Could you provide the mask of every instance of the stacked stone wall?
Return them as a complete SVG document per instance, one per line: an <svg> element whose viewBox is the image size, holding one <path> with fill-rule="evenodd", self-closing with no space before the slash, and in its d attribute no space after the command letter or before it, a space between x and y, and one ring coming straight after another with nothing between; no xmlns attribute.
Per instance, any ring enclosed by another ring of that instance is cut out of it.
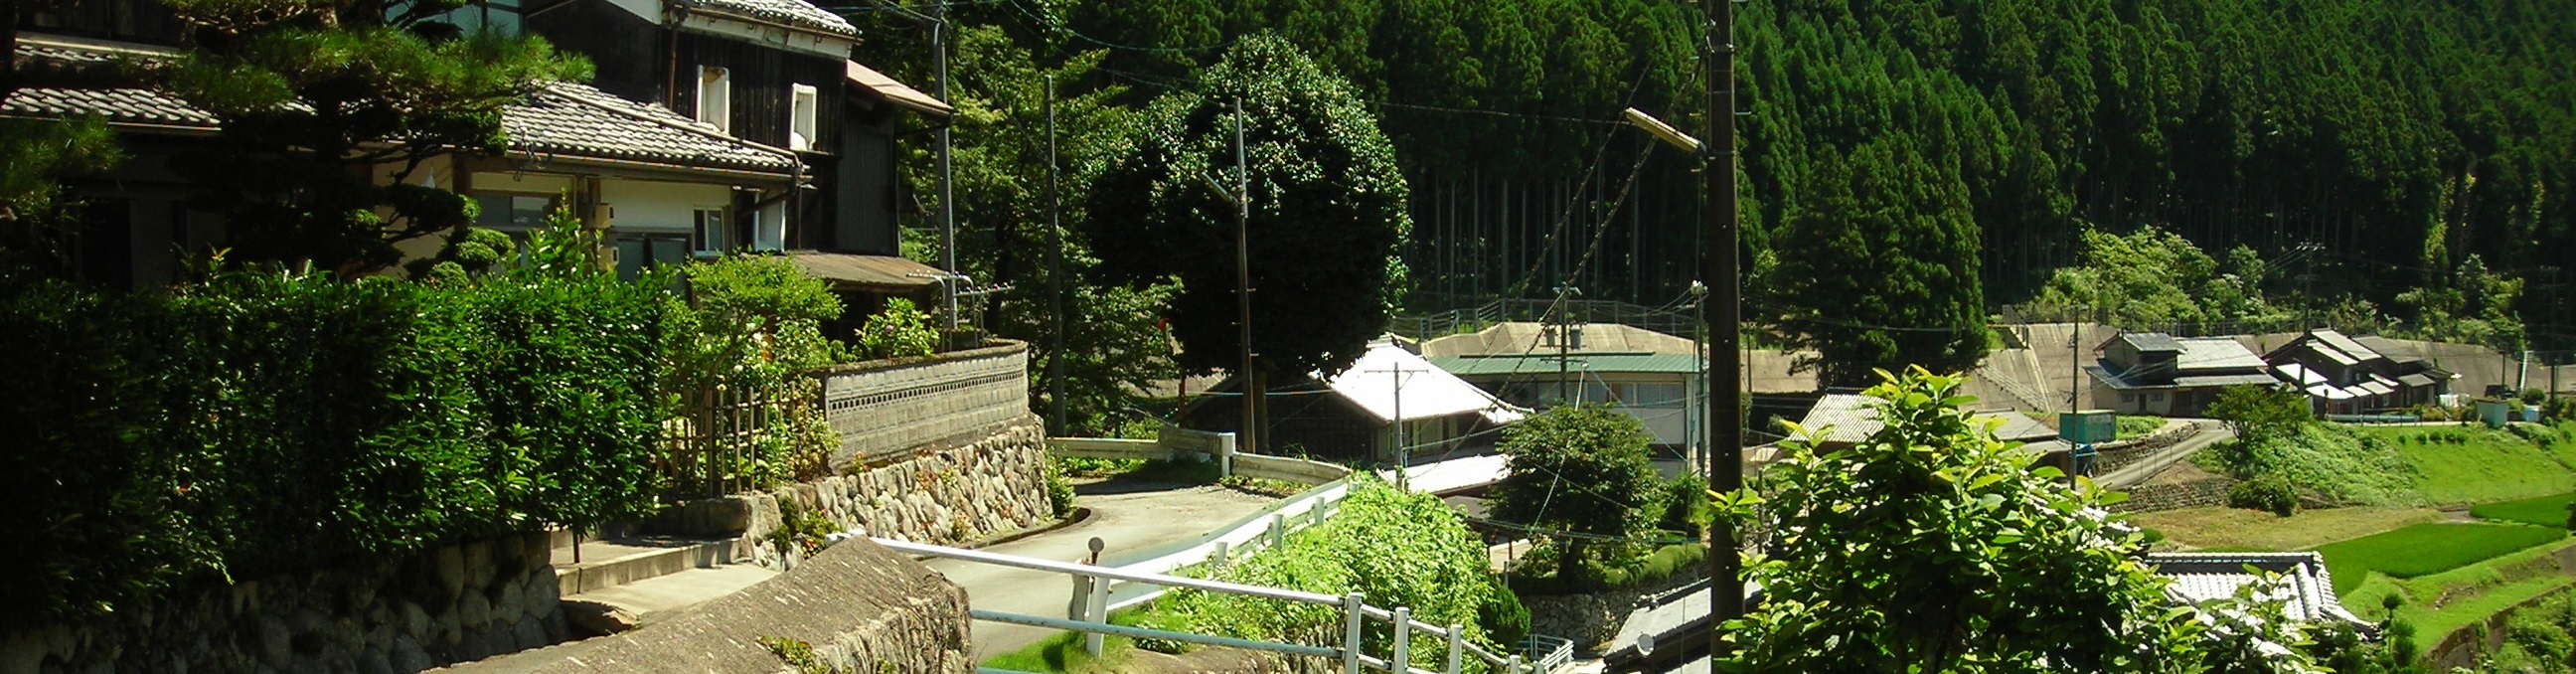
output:
<svg viewBox="0 0 2576 674"><path fill-rule="evenodd" d="M1583 594L1522 596L1521 601L1531 614L1531 634L1560 637L1573 641L1580 650L1593 650L1617 636L1625 621L1644 599L1667 592L1707 577L1707 565L1702 563L1656 583Z"/></svg>
<svg viewBox="0 0 2576 674"><path fill-rule="evenodd" d="M2148 512L2207 506L2223 506L2228 504L2228 493L2237 481L2229 478L2214 476L2188 482L2142 485L2126 490L2131 499L2108 507L2111 512Z"/></svg>
<svg viewBox="0 0 2576 674"><path fill-rule="evenodd" d="M1054 518L1045 483L1046 450L1043 424L1036 416L1024 415L963 446L926 451L906 461L783 488L773 493L774 498L791 499L831 520L838 530L864 529L867 535L936 544L963 543L1046 523Z"/></svg>
<svg viewBox="0 0 2576 674"><path fill-rule="evenodd" d="M310 572L280 575L180 592L160 604L84 624L59 624L0 635L0 672L330 672L407 673L560 642L567 637L546 535L528 534L447 547L404 558Z"/></svg>

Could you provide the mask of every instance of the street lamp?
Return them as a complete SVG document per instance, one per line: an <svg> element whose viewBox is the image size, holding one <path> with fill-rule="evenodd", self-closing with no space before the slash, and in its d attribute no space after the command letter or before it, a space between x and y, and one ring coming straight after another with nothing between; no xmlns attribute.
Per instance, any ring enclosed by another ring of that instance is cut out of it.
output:
<svg viewBox="0 0 2576 674"><path fill-rule="evenodd" d="M1739 353L1741 312L1733 87L1732 0L1701 0L1707 20L1700 61L1707 77L1705 142L1692 138L1652 116L1632 108L1624 112L1626 119L1646 132L1701 159L1708 201L1704 209L1702 263L1712 296L1700 305L1701 319L1711 333L1709 349L1711 372L1707 413L1711 461L1705 466L1711 488L1723 494L1741 489L1743 457L1742 379ZM1717 632L1726 621L1744 615L1744 593L1741 581L1738 533L1731 522L1721 517L1710 531L1711 649L1716 652ZM1726 353L1722 366L1715 356Z"/></svg>

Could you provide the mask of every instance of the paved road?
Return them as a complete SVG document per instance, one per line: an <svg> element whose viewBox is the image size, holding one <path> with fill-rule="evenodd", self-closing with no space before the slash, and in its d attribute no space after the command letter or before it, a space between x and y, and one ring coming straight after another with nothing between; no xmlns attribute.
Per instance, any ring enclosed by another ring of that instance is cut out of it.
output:
<svg viewBox="0 0 2576 674"><path fill-rule="evenodd" d="M2125 489L2144 482L2171 465L2206 447L2234 438L2233 432L2222 422L2204 419L2185 420L2200 427L2200 431L2193 436L2157 452L2146 459L2095 478L2096 483L2108 489Z"/></svg>
<svg viewBox="0 0 2576 674"><path fill-rule="evenodd" d="M996 553L1076 562L1088 555L1087 541L1096 535L1108 544L1104 557L1198 537L1260 510L1274 501L1220 487L1108 482L1085 486L1079 504L1094 509L1093 518L1081 524L984 549ZM926 563L966 589L972 608L1063 618L1071 597L1072 581L1059 574L949 560L932 560ZM973 628L974 657L979 661L1018 649L1045 638L1053 630L978 621Z"/></svg>

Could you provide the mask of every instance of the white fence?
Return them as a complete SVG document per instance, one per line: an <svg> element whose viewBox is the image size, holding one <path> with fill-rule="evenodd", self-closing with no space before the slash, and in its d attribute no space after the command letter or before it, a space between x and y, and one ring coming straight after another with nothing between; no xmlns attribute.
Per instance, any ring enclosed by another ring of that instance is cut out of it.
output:
<svg viewBox="0 0 2576 674"><path fill-rule="evenodd" d="M1340 660L1344 674L1377 671L1407 674L1428 671L1450 674L1461 672L1468 656L1513 674L1547 672L1517 654L1501 655L1466 641L1460 625L1436 626L1412 618L1409 607L1383 608L1366 605L1363 594L1353 593L1338 597L1316 593L1239 584L919 544L880 538L874 542L901 553L1068 574L1095 588L1083 619L1062 619L980 610L969 611L973 619L1087 633L1086 648L1097 655L1103 635L1109 634ZM1340 644L1329 646L1302 645L1114 625L1106 621L1109 581L1156 585L1340 608L1343 616ZM1438 670L1417 669L1410 648L1416 635L1446 642L1445 653L1434 655L1441 664ZM1390 626L1389 657L1379 658L1365 654L1363 637L1367 620ZM979 673L1014 674L1009 670L980 668Z"/></svg>

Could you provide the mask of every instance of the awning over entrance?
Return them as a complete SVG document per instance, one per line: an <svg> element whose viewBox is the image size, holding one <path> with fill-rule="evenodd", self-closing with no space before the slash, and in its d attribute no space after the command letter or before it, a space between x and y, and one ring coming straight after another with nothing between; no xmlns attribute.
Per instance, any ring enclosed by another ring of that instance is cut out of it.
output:
<svg viewBox="0 0 2576 674"><path fill-rule="evenodd" d="M805 251L797 251L788 254L792 261L805 273L825 280L841 291L869 291L883 293L907 293L935 285L943 272L934 267L900 257Z"/></svg>
<svg viewBox="0 0 2576 674"><path fill-rule="evenodd" d="M854 61L848 61L845 68L846 82L858 88L872 92L893 104L925 114L944 118L954 115L954 108L943 101L900 82L886 75Z"/></svg>

